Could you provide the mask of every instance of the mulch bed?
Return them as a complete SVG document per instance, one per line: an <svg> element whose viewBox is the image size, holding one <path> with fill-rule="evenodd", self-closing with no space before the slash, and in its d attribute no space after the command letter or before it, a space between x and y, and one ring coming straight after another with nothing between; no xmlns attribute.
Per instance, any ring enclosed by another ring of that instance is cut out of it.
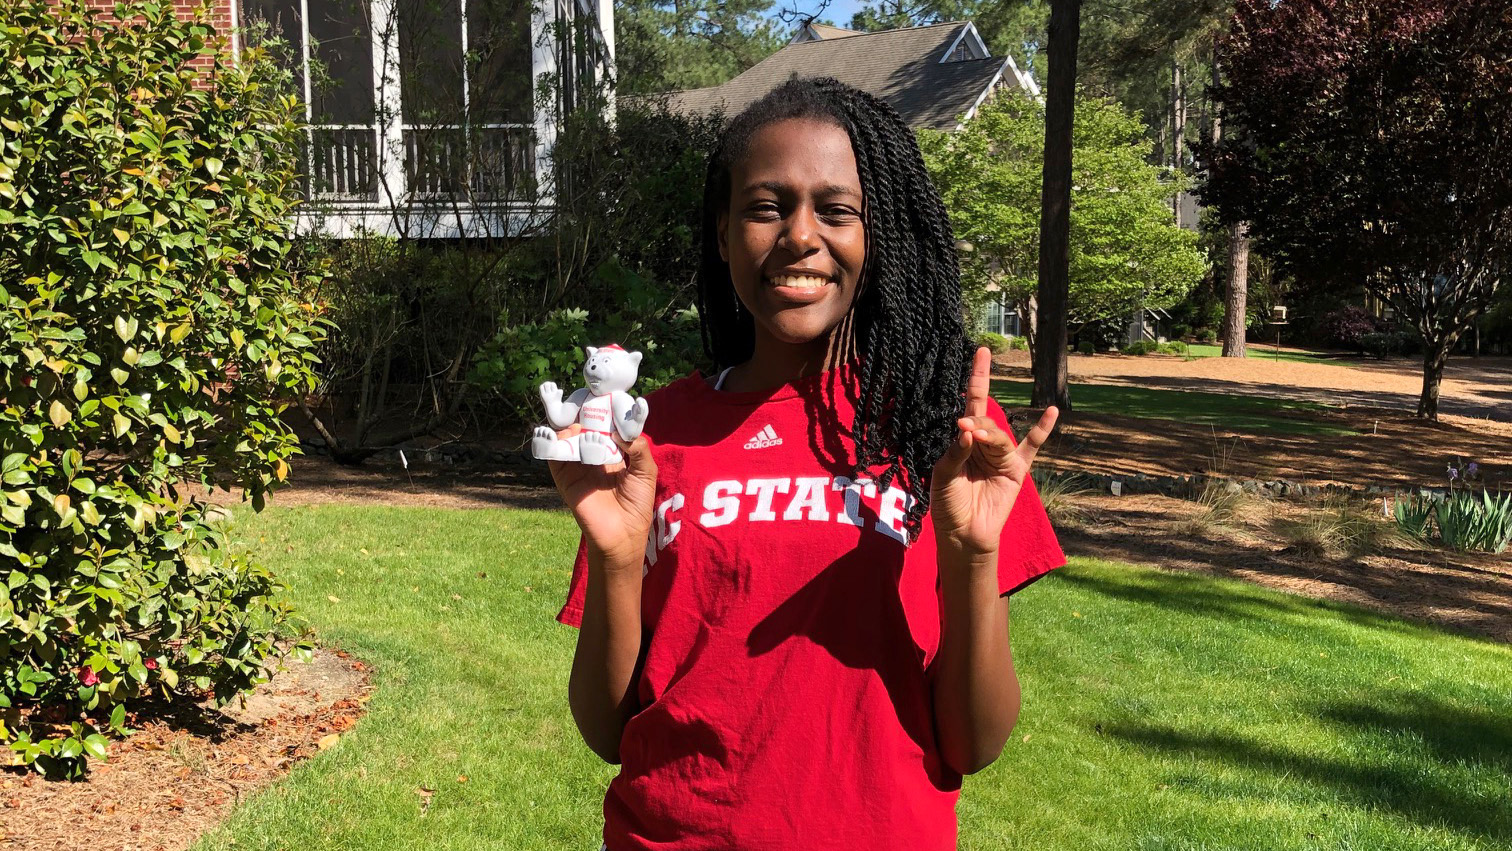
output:
<svg viewBox="0 0 1512 851"><path fill-rule="evenodd" d="M243 702L236 701L219 711L200 703L146 705L126 722L138 732L110 745L108 762L94 761L87 782L48 781L22 767L0 768L0 847L42 851L177 851L188 847L204 832L224 819L240 800L288 773L294 764L338 743L364 713L371 688L368 666L343 651L319 649L308 664L293 661Z"/></svg>

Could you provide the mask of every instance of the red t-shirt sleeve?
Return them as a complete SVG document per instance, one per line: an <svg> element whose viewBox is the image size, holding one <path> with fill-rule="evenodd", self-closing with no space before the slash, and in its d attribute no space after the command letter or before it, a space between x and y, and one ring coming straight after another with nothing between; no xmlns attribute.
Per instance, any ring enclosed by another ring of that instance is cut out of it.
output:
<svg viewBox="0 0 1512 851"><path fill-rule="evenodd" d="M1066 558L1059 544L1033 481L1028 480L1021 490L1002 532L998 569L1000 595L1007 595L1023 588L1050 571L1065 564ZM988 399L988 416L1008 433L1011 442L1016 442L1004 411L996 400Z"/></svg>
<svg viewBox="0 0 1512 851"><path fill-rule="evenodd" d="M581 534L566 600L557 617L558 622L575 628L580 627L583 613L588 572L586 544Z"/></svg>

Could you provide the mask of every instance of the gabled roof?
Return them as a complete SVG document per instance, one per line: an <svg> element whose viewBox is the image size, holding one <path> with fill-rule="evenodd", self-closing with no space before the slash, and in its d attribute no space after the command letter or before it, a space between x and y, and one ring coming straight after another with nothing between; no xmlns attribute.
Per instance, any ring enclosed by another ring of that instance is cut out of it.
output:
<svg viewBox="0 0 1512 851"><path fill-rule="evenodd" d="M832 77L885 99L913 128L955 129L959 116L971 114L999 81L1012 85L1027 85L1010 58L987 57L985 46L970 22L955 22L869 33L840 30L841 37L819 33L820 39L791 43L722 86L669 93L669 105L676 110L704 114L722 107L727 115L734 115L791 77ZM960 44L968 45L967 55L987 58L951 59ZM812 30L837 29L812 24Z"/></svg>
<svg viewBox="0 0 1512 851"><path fill-rule="evenodd" d="M864 34L864 31L851 30L829 25L810 22L799 29L792 40L793 44L812 40L831 39Z"/></svg>

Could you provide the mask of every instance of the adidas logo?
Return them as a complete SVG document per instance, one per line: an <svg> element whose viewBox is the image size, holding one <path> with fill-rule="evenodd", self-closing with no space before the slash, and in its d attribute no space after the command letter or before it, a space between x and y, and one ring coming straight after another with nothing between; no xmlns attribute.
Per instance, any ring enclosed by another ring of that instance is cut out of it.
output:
<svg viewBox="0 0 1512 851"><path fill-rule="evenodd" d="M745 449L754 449L765 448L782 444L782 439L776 435L775 431L772 426L769 424L743 445Z"/></svg>

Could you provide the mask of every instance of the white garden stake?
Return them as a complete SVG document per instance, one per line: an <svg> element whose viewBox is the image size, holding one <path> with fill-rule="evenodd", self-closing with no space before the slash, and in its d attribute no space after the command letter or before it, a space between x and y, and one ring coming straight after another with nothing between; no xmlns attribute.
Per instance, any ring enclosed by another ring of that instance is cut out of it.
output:
<svg viewBox="0 0 1512 851"><path fill-rule="evenodd" d="M561 389L551 381L540 385L540 393L550 427L537 427L532 440L532 454L536 459L578 462L595 466L623 461L620 449L613 439L613 430L625 441L632 441L641 434L648 412L646 399L632 397L628 392L636 380L642 353L626 351L616 344L601 348L585 347L588 358L583 370L586 386L575 391L563 402ZM563 438L557 436L556 431L570 427L575 422L583 428L580 433Z"/></svg>

